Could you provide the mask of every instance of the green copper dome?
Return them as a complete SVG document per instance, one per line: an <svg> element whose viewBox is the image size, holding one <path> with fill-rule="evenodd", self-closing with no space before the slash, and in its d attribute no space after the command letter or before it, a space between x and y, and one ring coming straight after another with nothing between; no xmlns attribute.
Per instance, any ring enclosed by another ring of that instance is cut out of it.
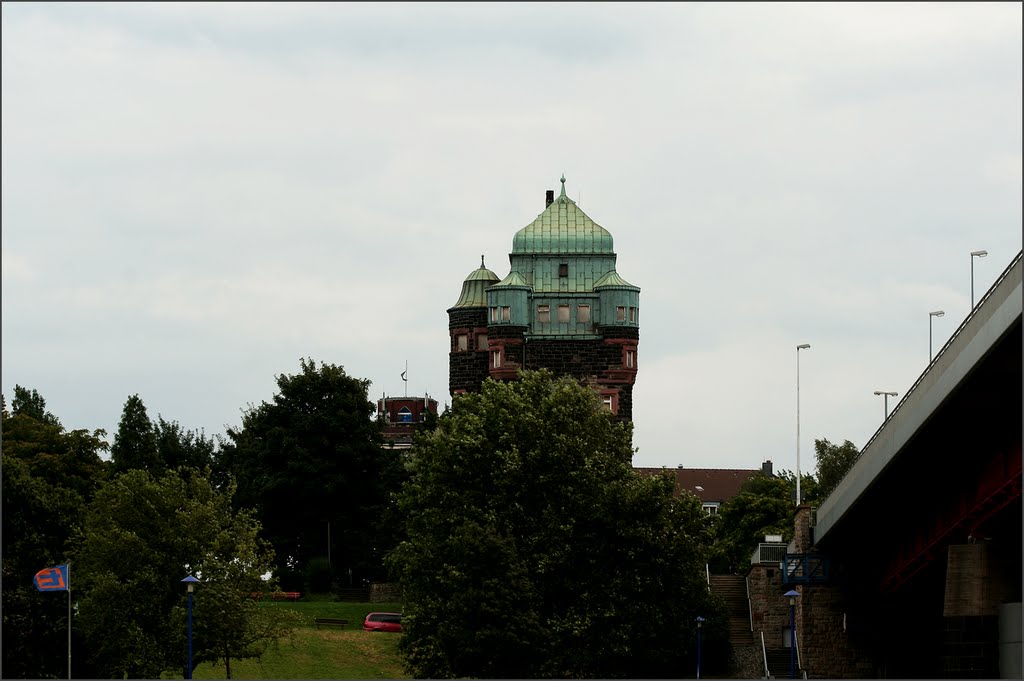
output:
<svg viewBox="0 0 1024 681"><path fill-rule="evenodd" d="M497 275L484 266L484 259L481 255L481 266L469 274L464 281L461 295L457 302L449 309L462 308L478 308L487 306L486 288L499 281Z"/></svg>
<svg viewBox="0 0 1024 681"><path fill-rule="evenodd" d="M594 282L593 288L596 290L600 288L612 287L634 289L639 291L639 289L622 278L615 270L611 270Z"/></svg>
<svg viewBox="0 0 1024 681"><path fill-rule="evenodd" d="M565 180L564 175L560 180L562 184L561 195L552 202L532 223L521 229L514 236L512 254L613 254L613 242L611 234L588 217L565 193Z"/></svg>

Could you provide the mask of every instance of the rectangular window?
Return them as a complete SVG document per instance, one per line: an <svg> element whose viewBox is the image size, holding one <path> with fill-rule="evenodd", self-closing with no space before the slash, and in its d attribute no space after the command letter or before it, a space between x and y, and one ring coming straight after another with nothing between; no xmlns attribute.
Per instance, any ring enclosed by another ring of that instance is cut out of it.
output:
<svg viewBox="0 0 1024 681"><path fill-rule="evenodd" d="M486 334L477 334L476 336L477 346L476 344L477 350L487 350L488 346L488 338Z"/></svg>
<svg viewBox="0 0 1024 681"><path fill-rule="evenodd" d="M612 395L604 395L602 398L603 405L608 411L612 411L613 404Z"/></svg>
<svg viewBox="0 0 1024 681"><path fill-rule="evenodd" d="M498 321L498 307L490 307L490 321L494 322Z"/></svg>
<svg viewBox="0 0 1024 681"><path fill-rule="evenodd" d="M468 350L468 334L456 334L456 351L461 352Z"/></svg>
<svg viewBox="0 0 1024 681"><path fill-rule="evenodd" d="M502 365L502 354L500 349L496 349L491 352L492 364L492 368L500 368Z"/></svg>
<svg viewBox="0 0 1024 681"><path fill-rule="evenodd" d="M577 311L577 322L585 323L590 321L590 305L579 305Z"/></svg>
<svg viewBox="0 0 1024 681"><path fill-rule="evenodd" d="M501 321L510 321L510 306L501 306Z"/></svg>
<svg viewBox="0 0 1024 681"><path fill-rule="evenodd" d="M570 305L558 305L558 323L570 323Z"/></svg>
<svg viewBox="0 0 1024 681"><path fill-rule="evenodd" d="M617 309L617 318L616 316L617 321L625 321L626 317L626 306L619 306L615 309Z"/></svg>
<svg viewBox="0 0 1024 681"><path fill-rule="evenodd" d="M630 322L636 323L637 319L637 308L635 307L630 307L629 310Z"/></svg>
<svg viewBox="0 0 1024 681"><path fill-rule="evenodd" d="M537 310L537 321L543 323L550 322L550 309L549 305L538 305Z"/></svg>
<svg viewBox="0 0 1024 681"><path fill-rule="evenodd" d="M625 366L628 368L635 368L635 351L631 349L627 349L625 352Z"/></svg>
<svg viewBox="0 0 1024 681"><path fill-rule="evenodd" d="M568 263L563 263L559 265L559 271L558 273L560 278L568 277Z"/></svg>

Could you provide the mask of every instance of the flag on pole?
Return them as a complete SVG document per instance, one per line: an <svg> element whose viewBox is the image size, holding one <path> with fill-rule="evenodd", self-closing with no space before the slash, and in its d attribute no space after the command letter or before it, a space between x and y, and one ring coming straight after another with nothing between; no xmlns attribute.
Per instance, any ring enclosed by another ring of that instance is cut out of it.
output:
<svg viewBox="0 0 1024 681"><path fill-rule="evenodd" d="M38 591L69 591L68 564L42 569L34 577L34 583Z"/></svg>
<svg viewBox="0 0 1024 681"><path fill-rule="evenodd" d="M407 373L407 371L403 371L401 375L401 377L403 381L407 381L406 375Z"/></svg>

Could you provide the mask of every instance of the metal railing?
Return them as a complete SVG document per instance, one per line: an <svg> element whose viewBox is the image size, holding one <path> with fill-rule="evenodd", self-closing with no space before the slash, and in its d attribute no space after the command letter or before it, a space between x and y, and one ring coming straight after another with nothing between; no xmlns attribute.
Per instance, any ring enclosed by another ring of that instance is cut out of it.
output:
<svg viewBox="0 0 1024 681"><path fill-rule="evenodd" d="M753 631L752 604L752 600L750 594L750 579L748 574L745 578L745 584L747 593L748 609L748 622L750 626L750 630Z"/></svg>
<svg viewBox="0 0 1024 681"><path fill-rule="evenodd" d="M794 629L791 633L796 654L796 669L802 672L802 666L800 658L800 651L798 641L797 633L794 627Z"/></svg>
<svg viewBox="0 0 1024 681"><path fill-rule="evenodd" d="M778 564L783 562L787 548L787 544L783 543L759 543L757 549L755 549L751 556L751 564L754 565L764 563Z"/></svg>
<svg viewBox="0 0 1024 681"><path fill-rule="evenodd" d="M709 564L706 563L705 567L706 571L706 580L709 593L711 592L711 590Z"/></svg>
<svg viewBox="0 0 1024 681"><path fill-rule="evenodd" d="M939 359L970 322L986 300L990 298L999 285L1009 276L1013 269L1022 258L1024 251L1019 251L1009 264L972 309L938 352L934 356L917 379L888 414L876 431L861 449L858 457L869 448L885 427L886 423L893 418L907 400L914 394L915 390L928 374ZM853 465L847 472L847 476L852 471ZM835 491L834 488L825 499Z"/></svg>
<svg viewBox="0 0 1024 681"><path fill-rule="evenodd" d="M763 658L764 679L768 679L771 678L771 674L768 665L766 649L764 639L764 631L759 631L760 635Z"/></svg>

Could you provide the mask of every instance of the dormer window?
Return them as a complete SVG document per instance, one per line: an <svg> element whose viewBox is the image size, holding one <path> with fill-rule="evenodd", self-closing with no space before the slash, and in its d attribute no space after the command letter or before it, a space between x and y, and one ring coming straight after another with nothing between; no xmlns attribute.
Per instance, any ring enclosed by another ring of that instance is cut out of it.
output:
<svg viewBox="0 0 1024 681"><path fill-rule="evenodd" d="M616 309L616 321L622 322L626 320L626 306L618 306Z"/></svg>
<svg viewBox="0 0 1024 681"><path fill-rule="evenodd" d="M570 305L558 305L558 323L570 323Z"/></svg>
<svg viewBox="0 0 1024 681"><path fill-rule="evenodd" d="M558 275L560 278L564 278L568 277L568 263L563 263L559 265Z"/></svg>
<svg viewBox="0 0 1024 681"><path fill-rule="evenodd" d="M550 322L550 306L545 304L543 305L538 305L537 310L537 321L543 323Z"/></svg>
<svg viewBox="0 0 1024 681"><path fill-rule="evenodd" d="M590 322L591 314L591 310L590 305L579 305L577 309L577 321L581 323L585 323Z"/></svg>

